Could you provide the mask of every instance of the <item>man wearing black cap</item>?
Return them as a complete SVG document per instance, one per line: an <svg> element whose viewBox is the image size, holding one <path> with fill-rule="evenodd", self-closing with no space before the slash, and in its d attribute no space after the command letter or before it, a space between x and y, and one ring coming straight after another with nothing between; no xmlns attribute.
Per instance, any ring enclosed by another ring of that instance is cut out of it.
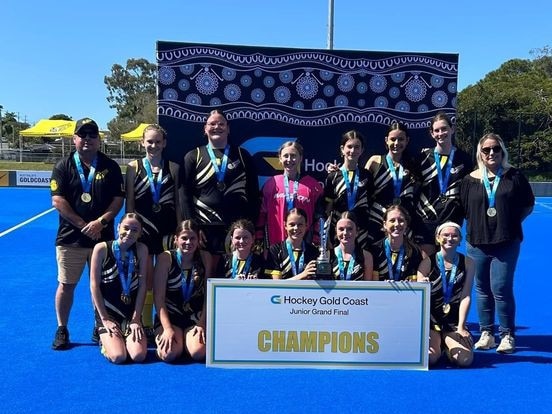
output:
<svg viewBox="0 0 552 414"><path fill-rule="evenodd" d="M55 306L58 326L52 348L56 350L67 349L69 344L68 320L74 297L74 290L84 269L85 264L89 262L92 249L96 242L114 240L114 231L113 220L121 208L124 200L123 178L119 165L100 151L100 137L98 125L93 119L84 118L77 121L73 138L75 149L68 157L57 162L53 170L50 184L53 206L59 211L59 225L56 240L56 255L58 270L58 285L55 297Z"/></svg>

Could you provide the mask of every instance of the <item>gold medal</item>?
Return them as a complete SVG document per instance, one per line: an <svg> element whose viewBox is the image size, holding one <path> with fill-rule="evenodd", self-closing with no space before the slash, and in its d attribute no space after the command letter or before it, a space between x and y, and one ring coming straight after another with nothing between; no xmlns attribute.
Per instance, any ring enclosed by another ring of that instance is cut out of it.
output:
<svg viewBox="0 0 552 414"><path fill-rule="evenodd" d="M84 203L88 203L91 202L92 198L90 193L85 192L83 193L82 193L80 198Z"/></svg>
<svg viewBox="0 0 552 414"><path fill-rule="evenodd" d="M155 213L159 213L161 211L161 207L160 204L155 203L152 207L152 211Z"/></svg>
<svg viewBox="0 0 552 414"><path fill-rule="evenodd" d="M443 306L443 311L446 316L450 311L450 307L451 308L449 303L445 303Z"/></svg>
<svg viewBox="0 0 552 414"><path fill-rule="evenodd" d="M122 294L121 296L121 300L125 305L129 305L131 303L131 299L130 295Z"/></svg>
<svg viewBox="0 0 552 414"><path fill-rule="evenodd" d="M225 183L221 181L218 181L216 185L216 188L220 191L222 192L225 191L226 187Z"/></svg>

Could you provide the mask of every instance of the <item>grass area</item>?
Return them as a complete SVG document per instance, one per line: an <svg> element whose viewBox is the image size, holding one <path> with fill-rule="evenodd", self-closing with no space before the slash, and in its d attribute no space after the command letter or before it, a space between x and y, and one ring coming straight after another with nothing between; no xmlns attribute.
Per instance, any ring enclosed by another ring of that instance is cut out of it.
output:
<svg viewBox="0 0 552 414"><path fill-rule="evenodd" d="M50 171L54 168L52 163L38 162L26 162L8 161L0 160L0 170L19 170L42 171Z"/></svg>

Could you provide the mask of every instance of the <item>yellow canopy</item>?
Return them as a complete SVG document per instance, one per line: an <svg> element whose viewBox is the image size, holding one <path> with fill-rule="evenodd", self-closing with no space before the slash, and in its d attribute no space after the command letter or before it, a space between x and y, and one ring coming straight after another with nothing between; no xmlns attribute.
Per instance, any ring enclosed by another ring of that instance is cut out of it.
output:
<svg viewBox="0 0 552 414"><path fill-rule="evenodd" d="M125 141L137 141L142 139L145 128L152 124L145 123L141 123L138 127L131 131L123 134L121 134L121 139Z"/></svg>
<svg viewBox="0 0 552 414"><path fill-rule="evenodd" d="M42 119L36 123L33 127L20 131L20 135L24 137L71 137L74 133L76 121L59 120L52 120Z"/></svg>

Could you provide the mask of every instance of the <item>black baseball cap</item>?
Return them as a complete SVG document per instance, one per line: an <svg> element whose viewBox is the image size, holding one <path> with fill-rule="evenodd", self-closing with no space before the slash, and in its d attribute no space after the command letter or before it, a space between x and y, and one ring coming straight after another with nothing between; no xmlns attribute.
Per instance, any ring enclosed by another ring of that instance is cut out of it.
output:
<svg viewBox="0 0 552 414"><path fill-rule="evenodd" d="M83 118L78 120L77 120L75 129L74 133L77 134L84 131L91 132L97 134L99 134L99 128L96 122L93 120L89 118Z"/></svg>

